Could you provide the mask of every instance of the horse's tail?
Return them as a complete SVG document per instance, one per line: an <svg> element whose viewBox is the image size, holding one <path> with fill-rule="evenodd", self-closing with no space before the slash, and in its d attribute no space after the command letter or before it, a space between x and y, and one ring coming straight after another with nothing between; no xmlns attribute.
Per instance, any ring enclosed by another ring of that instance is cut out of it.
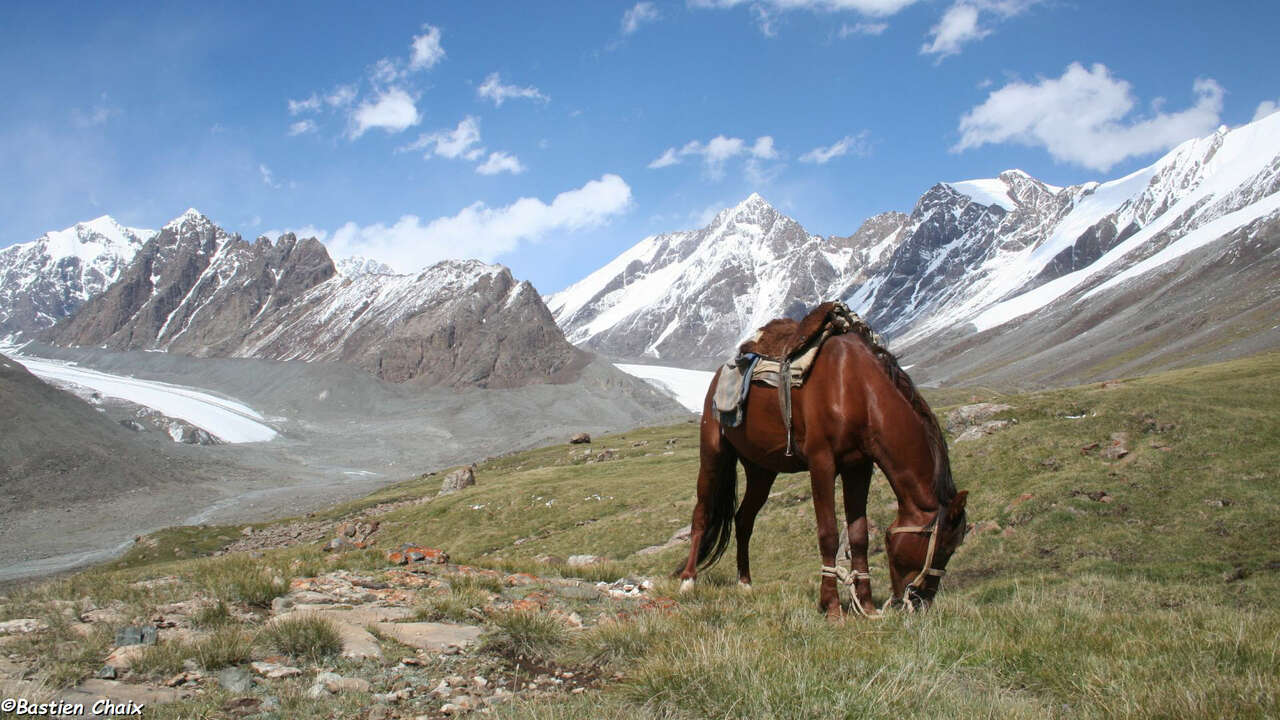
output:
<svg viewBox="0 0 1280 720"><path fill-rule="evenodd" d="M698 550L697 561L700 570L711 567L720 559L727 547L732 535L737 506L736 488L737 476L737 455L724 443L720 454L714 462L712 485L707 512L706 524Z"/></svg>

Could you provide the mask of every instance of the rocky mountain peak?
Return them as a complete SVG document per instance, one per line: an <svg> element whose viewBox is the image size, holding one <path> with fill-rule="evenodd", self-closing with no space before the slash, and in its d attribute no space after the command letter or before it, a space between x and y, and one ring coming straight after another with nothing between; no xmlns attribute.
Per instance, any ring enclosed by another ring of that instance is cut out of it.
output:
<svg viewBox="0 0 1280 720"><path fill-rule="evenodd" d="M189 208L180 215L164 225L162 229L184 232L188 232L193 229L215 226L210 218L195 208Z"/></svg>

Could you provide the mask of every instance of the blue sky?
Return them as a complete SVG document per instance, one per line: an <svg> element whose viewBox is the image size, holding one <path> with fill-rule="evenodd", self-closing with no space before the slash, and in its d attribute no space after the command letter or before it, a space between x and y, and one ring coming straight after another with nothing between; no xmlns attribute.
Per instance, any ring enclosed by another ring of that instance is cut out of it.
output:
<svg viewBox="0 0 1280 720"><path fill-rule="evenodd" d="M871 213L908 209L934 182L992 176L1014 166L1057 186L1115 177L1146 165L1179 140L1252 119L1280 102L1272 35L1280 20L1276 3L1128 3L1051 0L699 0L670 2L390 2L354 14L347 3L5 3L0 10L0 173L0 248L106 213L132 226L158 227L192 205L245 237L288 228L318 232L339 253L364 253L408 270L446 256L502 261L545 293L563 288L650 233L697 227L713 212L757 191L815 233L849 235Z"/></svg>

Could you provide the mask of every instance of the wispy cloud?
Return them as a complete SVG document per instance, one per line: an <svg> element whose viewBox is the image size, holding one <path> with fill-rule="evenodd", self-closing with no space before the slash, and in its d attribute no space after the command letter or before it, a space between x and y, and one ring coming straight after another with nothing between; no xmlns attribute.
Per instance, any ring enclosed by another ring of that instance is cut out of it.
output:
<svg viewBox="0 0 1280 720"><path fill-rule="evenodd" d="M836 158L851 154L858 156L866 156L870 149L867 141L868 131L863 131L855 136L846 136L828 146L818 146L798 158L802 162L823 165Z"/></svg>
<svg viewBox="0 0 1280 720"><path fill-rule="evenodd" d="M265 165L260 163L258 167L261 178L265 185L273 189L278 189L282 186L279 182L275 181L274 176L270 168Z"/></svg>
<svg viewBox="0 0 1280 720"><path fill-rule="evenodd" d="M432 155L452 159L462 157L469 160L478 160L483 154L484 148L480 147L481 137L478 119L472 116L466 116L453 130L440 130L432 133L420 135L414 142L399 149L403 151L426 151L428 158Z"/></svg>
<svg viewBox="0 0 1280 720"><path fill-rule="evenodd" d="M1252 121L1256 121L1268 116L1280 109L1280 105L1277 101L1269 100L1265 100L1258 105L1253 116Z"/></svg>
<svg viewBox="0 0 1280 720"><path fill-rule="evenodd" d="M349 134L352 139L360 138L368 129L380 129L390 133L398 133L418 124L421 119L413 98L404 90L397 88L391 88L379 95L376 100L363 102L351 113Z"/></svg>
<svg viewBox="0 0 1280 720"><path fill-rule="evenodd" d="M486 161L475 168L476 173L483 175L493 175L504 173L518 174L523 173L526 169L515 156L502 152L492 152Z"/></svg>
<svg viewBox="0 0 1280 720"><path fill-rule="evenodd" d="M628 35L635 33L643 25L655 22L662 16L653 2L644 1L637 3L632 7L624 12L621 23L621 34Z"/></svg>
<svg viewBox="0 0 1280 720"><path fill-rule="evenodd" d="M86 110L77 108L73 109L71 114L73 124L81 128L89 128L104 125L113 117L119 115L121 111L109 103L107 95L104 91L100 96L99 102Z"/></svg>
<svg viewBox="0 0 1280 720"><path fill-rule="evenodd" d="M441 28L429 25L423 25L424 34L413 37L409 66L409 70L417 70L430 69L444 59L445 52L441 44Z"/></svg>
<svg viewBox="0 0 1280 720"><path fill-rule="evenodd" d="M1040 2L1040 0L956 0L944 13L940 19L929 31L927 41L921 46L920 54L936 56L936 62L959 53L964 46L988 36L993 32L992 27L983 24L983 20L1003 20L1021 14Z"/></svg>
<svg viewBox="0 0 1280 720"><path fill-rule="evenodd" d="M287 99L289 115L294 115L315 112L321 108L321 99L316 93L312 93L310 96L302 100Z"/></svg>
<svg viewBox="0 0 1280 720"><path fill-rule="evenodd" d="M295 136L317 131L317 125L312 119L303 119L293 123L289 126L288 135Z"/></svg>
<svg viewBox="0 0 1280 720"><path fill-rule="evenodd" d="M483 83L477 87L477 96L491 100L496 107L501 107L507 99L526 99L539 102L547 102L551 99L535 87L531 86L521 87L514 85L506 85L502 84L499 72L493 72L487 76Z"/></svg>
<svg viewBox="0 0 1280 720"><path fill-rule="evenodd" d="M1214 79L1200 78L1193 83L1194 104L1174 113L1157 112L1149 117L1131 117L1136 103L1129 83L1113 76L1105 65L1095 63L1090 69L1073 62L1059 78L1040 78L1037 83L1011 82L989 94L986 101L967 112L959 122L960 141L951 149L954 153L989 144L1012 143L1047 149L1053 159L1104 172L1125 159L1167 149L1191 137L1207 134L1219 125L1225 91Z"/></svg>
<svg viewBox="0 0 1280 720"><path fill-rule="evenodd" d="M657 158L649 163L648 169L658 169L680 164L686 157L701 157L708 176L715 180L723 177L725 163L734 157L745 156L752 160L771 160L779 157L772 136L760 136L750 147L740 138L718 135L705 143L695 140L690 141L679 148L672 147L667 149Z"/></svg>
<svg viewBox="0 0 1280 720"><path fill-rule="evenodd" d="M884 33L890 25L886 22L881 21L879 22L859 22L851 25L843 22L837 36L843 39L853 36L878 36Z"/></svg>
<svg viewBox="0 0 1280 720"><path fill-rule="evenodd" d="M535 242L550 232L568 232L601 226L631 206L631 189L620 176L607 174L578 188L560 193L549 203L530 197L521 198L504 207L492 208L478 201L452 216L442 217L424 223L419 216L405 215L392 225L380 224L362 226L350 221L334 232L331 246L338 257L357 255L375 259L403 271L414 271L447 258L474 258L490 261L526 242Z"/></svg>

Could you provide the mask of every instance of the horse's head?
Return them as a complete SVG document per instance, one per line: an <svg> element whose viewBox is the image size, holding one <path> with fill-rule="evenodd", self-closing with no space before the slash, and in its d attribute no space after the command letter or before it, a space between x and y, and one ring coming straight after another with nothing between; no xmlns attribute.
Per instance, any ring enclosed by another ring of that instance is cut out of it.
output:
<svg viewBox="0 0 1280 720"><path fill-rule="evenodd" d="M940 509L933 522L923 527L907 526L890 527L886 533L886 548L892 588L891 605L896 606L905 605L912 609L928 607L938 591L946 566L952 555L963 542L967 527L965 512L967 491L961 491L955 495L945 508Z"/></svg>

